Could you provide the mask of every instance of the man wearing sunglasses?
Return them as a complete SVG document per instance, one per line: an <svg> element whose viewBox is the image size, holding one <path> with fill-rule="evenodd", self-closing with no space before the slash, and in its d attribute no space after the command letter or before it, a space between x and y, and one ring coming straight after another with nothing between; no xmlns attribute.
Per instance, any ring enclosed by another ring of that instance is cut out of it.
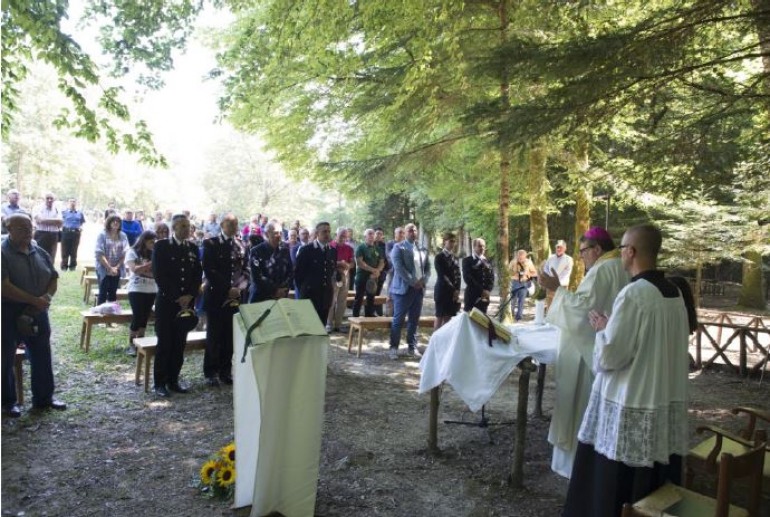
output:
<svg viewBox="0 0 770 517"><path fill-rule="evenodd" d="M555 370L556 386L556 400L548 438L554 449L551 468L555 472L567 478L571 475L577 444L577 434L587 405L594 376L592 369L593 352L596 333L590 323L588 316L591 311L610 313L617 294L629 282L629 274L624 270L619 253L606 229L592 226L580 239L579 253L588 271L575 293L561 286L558 276L549 271L542 271L539 278L541 286L556 292L545 320L561 329L559 349Z"/></svg>

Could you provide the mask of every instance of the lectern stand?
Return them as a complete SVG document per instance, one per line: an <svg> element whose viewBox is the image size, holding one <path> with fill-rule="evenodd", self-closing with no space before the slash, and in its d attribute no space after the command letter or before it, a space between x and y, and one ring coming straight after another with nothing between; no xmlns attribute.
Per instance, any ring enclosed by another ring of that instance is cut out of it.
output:
<svg viewBox="0 0 770 517"><path fill-rule="evenodd" d="M328 337L309 300L286 300L243 305L233 318L234 332L234 391L236 469L235 508L252 505L251 516L257 517L277 511L288 517L313 515L317 488L327 363ZM247 329L268 309L271 313L250 334L251 346L242 362Z"/></svg>

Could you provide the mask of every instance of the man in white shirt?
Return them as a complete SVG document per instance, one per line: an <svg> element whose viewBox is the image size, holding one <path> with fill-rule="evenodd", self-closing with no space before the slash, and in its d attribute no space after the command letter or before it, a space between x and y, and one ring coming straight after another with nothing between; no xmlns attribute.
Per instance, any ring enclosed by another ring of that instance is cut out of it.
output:
<svg viewBox="0 0 770 517"><path fill-rule="evenodd" d="M609 317L605 312L594 310L589 313L590 323L596 331L593 365L596 376L579 433L579 444L563 516L615 517L620 514L622 505L643 498L667 481L681 482L682 457L688 450L687 414L688 354L688 335L692 325L688 320L688 313L681 291L655 267L662 240L658 229L648 224L630 228L625 234L620 247L623 266L632 275L631 282L618 294Z"/></svg>
<svg viewBox="0 0 770 517"><path fill-rule="evenodd" d="M548 439L553 446L552 470L566 478L570 477L577 444L577 434L588 400L594 376L591 369L595 336L595 332L588 320L588 315L591 310L610 312L617 293L628 283L628 276L619 258L620 254L607 231L600 227L592 227L580 240L580 254L589 271L574 293L561 286L558 278L543 271L538 279L542 286L556 292L553 302L546 319L561 330L558 356L555 367L556 389L556 399Z"/></svg>
<svg viewBox="0 0 770 517"><path fill-rule="evenodd" d="M55 197L52 193L45 194L45 203L36 211L34 216L35 228L34 238L38 245L44 249L50 256L53 263L55 264L60 232L63 222L62 215L58 208L54 205Z"/></svg>
<svg viewBox="0 0 770 517"><path fill-rule="evenodd" d="M550 275L555 275L558 277L560 286L564 287L568 287L571 274L573 267L573 259L565 253L566 249L566 242L563 240L558 240L555 247L555 253L548 258L543 267L543 270ZM550 297L553 298L553 291L550 291Z"/></svg>

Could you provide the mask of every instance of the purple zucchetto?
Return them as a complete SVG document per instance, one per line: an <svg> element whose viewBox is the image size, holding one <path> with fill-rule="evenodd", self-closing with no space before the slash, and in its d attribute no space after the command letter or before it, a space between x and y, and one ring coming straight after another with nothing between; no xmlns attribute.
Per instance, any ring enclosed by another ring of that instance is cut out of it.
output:
<svg viewBox="0 0 770 517"><path fill-rule="evenodd" d="M596 241L604 240L611 241L612 239L609 233L604 227L595 226L588 229L584 235L585 239L590 239Z"/></svg>

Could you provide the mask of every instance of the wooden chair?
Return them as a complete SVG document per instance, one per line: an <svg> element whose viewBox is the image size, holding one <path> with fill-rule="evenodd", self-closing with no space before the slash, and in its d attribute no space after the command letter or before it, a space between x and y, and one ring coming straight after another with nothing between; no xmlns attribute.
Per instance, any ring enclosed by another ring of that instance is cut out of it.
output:
<svg viewBox="0 0 770 517"><path fill-rule="evenodd" d="M716 499L692 491L669 483L664 485L649 495L631 505L627 504L623 507L622 517L655 517L668 515L673 516L725 517L760 517L761 477L767 444L763 442L746 452L737 456L727 453L722 453L719 462L719 473ZM746 478L750 486L748 508L744 509L730 504L730 494L734 480Z"/></svg>
<svg viewBox="0 0 770 517"><path fill-rule="evenodd" d="M747 425L736 434L714 426L708 425L698 427L697 433L708 432L714 434L691 449L687 457L685 473L685 486L690 488L697 472L712 474L717 473L721 453L726 452L735 456L743 454L752 449L755 443L767 441L767 431L758 427L760 421L770 425L770 412L756 408L748 407L738 407L731 410L734 415L744 414L748 416ZM766 489L770 486L770 448L765 451L765 458L762 476L762 481Z"/></svg>

